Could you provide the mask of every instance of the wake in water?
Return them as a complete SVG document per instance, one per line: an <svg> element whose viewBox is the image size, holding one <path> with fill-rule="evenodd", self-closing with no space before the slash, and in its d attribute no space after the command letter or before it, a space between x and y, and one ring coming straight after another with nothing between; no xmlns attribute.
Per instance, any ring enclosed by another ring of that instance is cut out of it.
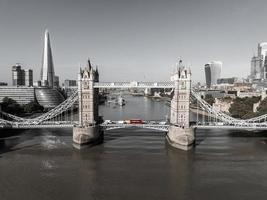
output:
<svg viewBox="0 0 267 200"><path fill-rule="evenodd" d="M59 137L52 135L48 134L50 135L43 134L43 136L41 136L41 146L47 149L52 149L61 148L67 145L64 141L62 141Z"/></svg>

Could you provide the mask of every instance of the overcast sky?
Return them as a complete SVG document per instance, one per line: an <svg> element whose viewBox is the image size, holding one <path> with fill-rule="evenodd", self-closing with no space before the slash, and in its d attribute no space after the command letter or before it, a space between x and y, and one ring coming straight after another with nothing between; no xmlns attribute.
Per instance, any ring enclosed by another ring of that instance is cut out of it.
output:
<svg viewBox="0 0 267 200"><path fill-rule="evenodd" d="M266 0L158 0L15 0L0 0L0 81L11 82L11 66L18 62L27 68L33 68L35 80L39 78L41 64L44 32L46 28L49 29L52 47L56 74L60 76L60 80L69 79L76 79L78 70L80 64L84 66L89 56L94 64L99 65L100 79L104 81L143 80L147 81L158 80L168 80L174 64L182 57L185 63L190 63L194 81L204 81L204 64L213 60L219 60L223 62L223 77L235 76L240 77L248 75L250 68L250 60L256 50L258 42L267 41L267 5Z"/></svg>

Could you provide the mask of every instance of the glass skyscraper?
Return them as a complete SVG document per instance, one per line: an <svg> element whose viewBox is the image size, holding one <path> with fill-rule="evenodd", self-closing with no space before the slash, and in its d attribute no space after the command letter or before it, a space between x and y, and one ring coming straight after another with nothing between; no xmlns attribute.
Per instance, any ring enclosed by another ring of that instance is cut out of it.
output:
<svg viewBox="0 0 267 200"><path fill-rule="evenodd" d="M205 69L206 83L207 87L210 88L212 86L217 84L217 79L221 78L222 62L220 61L213 61L205 65Z"/></svg>
<svg viewBox="0 0 267 200"><path fill-rule="evenodd" d="M45 87L52 87L50 88L58 87L59 85L58 81L58 77L55 76L53 60L52 51L51 49L50 38L48 30L45 31L44 46L43 55L41 73L41 85Z"/></svg>
<svg viewBox="0 0 267 200"><path fill-rule="evenodd" d="M251 60L251 69L250 78L253 80L257 79L259 80L263 79L267 79L267 55L266 57L267 49L267 43L265 42L261 43L259 43L258 46L257 54L256 56L254 55Z"/></svg>

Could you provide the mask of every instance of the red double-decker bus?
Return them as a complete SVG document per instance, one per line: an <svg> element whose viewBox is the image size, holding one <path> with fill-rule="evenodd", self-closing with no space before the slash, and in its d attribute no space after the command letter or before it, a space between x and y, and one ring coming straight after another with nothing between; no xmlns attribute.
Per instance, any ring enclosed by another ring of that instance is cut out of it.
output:
<svg viewBox="0 0 267 200"><path fill-rule="evenodd" d="M130 119L129 122L131 124L143 124L144 123L143 120L139 119Z"/></svg>

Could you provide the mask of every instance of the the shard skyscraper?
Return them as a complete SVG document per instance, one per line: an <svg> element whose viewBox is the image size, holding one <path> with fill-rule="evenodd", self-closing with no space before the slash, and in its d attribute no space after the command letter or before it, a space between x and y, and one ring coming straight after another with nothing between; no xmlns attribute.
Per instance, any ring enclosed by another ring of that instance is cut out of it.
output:
<svg viewBox="0 0 267 200"><path fill-rule="evenodd" d="M49 33L47 29L45 32L44 45L43 56L42 60L41 77L41 85L47 87L52 87L52 89L55 85L55 81L56 81L53 62L52 52L51 47Z"/></svg>

